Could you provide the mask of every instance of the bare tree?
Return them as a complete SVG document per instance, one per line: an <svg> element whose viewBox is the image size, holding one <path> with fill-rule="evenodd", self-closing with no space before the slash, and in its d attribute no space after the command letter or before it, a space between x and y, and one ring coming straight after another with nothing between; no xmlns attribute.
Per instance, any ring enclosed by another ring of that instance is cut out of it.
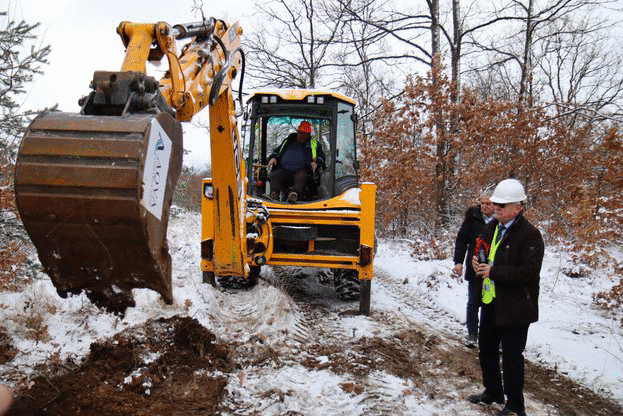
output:
<svg viewBox="0 0 623 416"><path fill-rule="evenodd" d="M441 32L440 23L439 4L439 0L427 0L427 3L429 10L431 18L431 26L430 30L431 34L431 55L434 57L441 53L441 38L440 34Z"/></svg>
<svg viewBox="0 0 623 416"><path fill-rule="evenodd" d="M387 49L387 44L386 40L378 36L379 32L374 28L358 19L352 17L352 15L361 16L367 21L374 21L376 15L383 12L377 0L349 0L341 2L348 14L344 21L343 36L337 40L332 61L335 65L334 72L336 80L340 80L336 86L341 91L357 100L359 105L359 127L365 138L371 134L373 129L372 116L381 97L392 95L391 70L392 66L383 60L378 58L384 54Z"/></svg>
<svg viewBox="0 0 623 416"><path fill-rule="evenodd" d="M611 0L548 0L543 3L532 0L509 0L504 3L493 2L492 7L490 21L505 24L495 26L498 30L488 33L470 33L470 44L485 52L489 57L486 64L476 63L479 71L489 71L498 66L507 66L503 69L497 69L497 73L508 79L504 80L511 85L517 98L519 107L530 106L535 94L534 74L535 68L538 64L538 58L534 56L540 44L555 36L557 32L551 30L552 26L562 19L573 16L577 18L578 12L587 13L596 5L607 3ZM508 65L515 64L515 69Z"/></svg>
<svg viewBox="0 0 623 416"><path fill-rule="evenodd" d="M256 6L263 21L270 22L270 25L262 26L243 42L248 56L248 68L256 87L272 86L281 88L285 87L314 88L318 85L328 64L329 52L336 40L340 38L343 27L341 8L330 7L331 2L320 0L273 0L266 2L257 2Z"/></svg>
<svg viewBox="0 0 623 416"><path fill-rule="evenodd" d="M614 43L613 39L608 39L603 35L612 27L603 20L587 17L576 19L566 17L553 23L549 29L553 35L548 36L537 51L539 58L536 67L543 78L546 95L545 99L553 102L559 115L565 117L570 128L577 126L578 121L589 122L595 120L615 119L623 120L623 53Z"/></svg>
<svg viewBox="0 0 623 416"><path fill-rule="evenodd" d="M415 13L407 13L403 11L384 8L386 3L378 0L366 0L366 7L355 7L358 3L348 0L339 0L344 6L350 20L359 22L364 25L368 26L366 41L370 43L379 42L387 42L386 45L394 45L395 47L388 47L380 53L368 58L377 61L382 61L392 65L403 64L423 64L427 69L432 65L433 53L431 49L431 41L423 40L425 35L431 35L432 19L429 10ZM376 9L374 15L366 12L372 8ZM402 52L394 52L399 48Z"/></svg>

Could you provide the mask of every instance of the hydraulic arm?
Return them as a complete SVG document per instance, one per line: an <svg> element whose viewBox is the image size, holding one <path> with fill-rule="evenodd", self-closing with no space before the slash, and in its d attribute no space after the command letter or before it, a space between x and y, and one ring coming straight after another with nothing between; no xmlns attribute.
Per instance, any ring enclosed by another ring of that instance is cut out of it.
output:
<svg viewBox="0 0 623 416"><path fill-rule="evenodd" d="M40 261L61 296L84 290L96 304L121 313L134 304L131 288L149 288L159 292L166 303L172 303L171 264L166 237L169 212L175 186L181 170L183 149L181 121L188 121L203 108L211 105L211 114L223 116L212 128L212 146L234 146L237 131L233 112L232 81L243 69L243 56L239 47L241 30L237 23L229 27L223 20L210 19L201 22L171 26L166 23L146 24L122 22L117 30L127 50L121 71L95 71L88 97L80 99L81 113L51 112L36 118L29 127L21 143L16 163L15 190L18 209L26 229L38 252ZM225 202L222 209L228 209L237 229L242 220L244 198L240 198L240 178L225 178L214 183L218 194L229 195L232 191L236 197ZM170 68L160 82L147 75L146 62L161 60L166 55ZM176 41L189 38L180 55L176 53ZM236 160L220 160L225 166L235 166ZM244 269L238 261L233 267Z"/></svg>

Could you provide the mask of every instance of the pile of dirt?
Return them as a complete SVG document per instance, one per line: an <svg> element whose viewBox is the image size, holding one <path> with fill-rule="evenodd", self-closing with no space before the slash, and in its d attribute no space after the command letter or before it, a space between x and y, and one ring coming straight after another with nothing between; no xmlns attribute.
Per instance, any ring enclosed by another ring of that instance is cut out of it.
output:
<svg viewBox="0 0 623 416"><path fill-rule="evenodd" d="M120 415L167 415L171 414L196 415L215 414L225 392L228 374L233 370L233 364L229 358L231 348L227 345L215 343L215 336L192 318L175 316L171 318L148 321L144 326L125 331L108 340L92 344L84 363L76 370L55 376L40 376L32 381L30 388L17 392L16 401L8 415Z"/></svg>

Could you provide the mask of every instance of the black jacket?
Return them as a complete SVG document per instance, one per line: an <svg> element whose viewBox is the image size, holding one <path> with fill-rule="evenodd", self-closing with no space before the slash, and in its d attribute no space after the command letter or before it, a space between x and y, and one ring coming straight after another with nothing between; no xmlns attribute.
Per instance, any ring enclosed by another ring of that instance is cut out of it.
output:
<svg viewBox="0 0 623 416"><path fill-rule="evenodd" d="M492 268L489 276L494 281L496 295L493 305L495 309L495 325L528 324L538 320L538 306L540 271L544 254L544 243L540 232L520 214L506 232L497 250ZM493 220L483 228L483 238L487 243L491 243L498 220Z"/></svg>
<svg viewBox="0 0 623 416"><path fill-rule="evenodd" d="M465 218L456 237L454 256L454 264L460 264L464 263L467 253L467 263L465 269L465 280L470 281L475 278L475 273L471 264L476 238L481 234L482 230L485 225L485 222L479 205L469 208L466 212Z"/></svg>
<svg viewBox="0 0 623 416"><path fill-rule="evenodd" d="M277 160L277 164L275 165L274 169L280 168L280 159L283 154L287 148L292 142L296 140L297 133L291 133L287 138L283 140L279 146L275 148L268 158L268 160L274 158ZM319 166L325 168L325 154L322 148L320 141L316 140L317 144L316 151L316 161ZM306 158L305 165L310 165L313 160L312 146L311 144L311 140L306 140L305 147L305 152Z"/></svg>

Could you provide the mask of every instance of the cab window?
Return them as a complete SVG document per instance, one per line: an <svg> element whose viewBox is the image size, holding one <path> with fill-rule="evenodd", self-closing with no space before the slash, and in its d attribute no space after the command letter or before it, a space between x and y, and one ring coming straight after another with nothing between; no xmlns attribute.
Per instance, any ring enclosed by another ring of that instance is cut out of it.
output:
<svg viewBox="0 0 623 416"><path fill-rule="evenodd" d="M356 158L353 116L353 106L343 103L338 103L336 150L335 175L336 180L345 176L356 175L355 162Z"/></svg>
<svg viewBox="0 0 623 416"><path fill-rule="evenodd" d="M302 121L309 121L312 125L312 137L319 141L327 158L330 159L330 141L331 128L329 119L313 119L300 117L284 116L273 116L268 119L266 125L266 139L267 157L278 147L289 134L296 132L299 125ZM329 166L330 160L324 161Z"/></svg>

